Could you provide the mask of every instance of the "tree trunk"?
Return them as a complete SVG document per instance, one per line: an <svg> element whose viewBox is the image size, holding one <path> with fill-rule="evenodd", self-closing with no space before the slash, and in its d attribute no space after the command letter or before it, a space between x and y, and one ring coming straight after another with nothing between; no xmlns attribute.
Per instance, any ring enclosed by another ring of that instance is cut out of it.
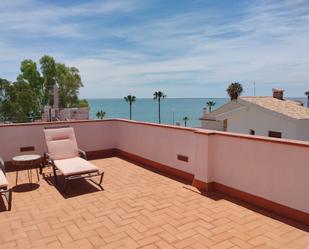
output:
<svg viewBox="0 0 309 249"><path fill-rule="evenodd" d="M130 121L132 118L132 103L129 104L130 108Z"/></svg>
<svg viewBox="0 0 309 249"><path fill-rule="evenodd" d="M307 106L309 109L309 96L308 94L307 102Z"/></svg>
<svg viewBox="0 0 309 249"><path fill-rule="evenodd" d="M159 125L161 123L161 119L160 108L160 97L158 100L158 109L159 121Z"/></svg>

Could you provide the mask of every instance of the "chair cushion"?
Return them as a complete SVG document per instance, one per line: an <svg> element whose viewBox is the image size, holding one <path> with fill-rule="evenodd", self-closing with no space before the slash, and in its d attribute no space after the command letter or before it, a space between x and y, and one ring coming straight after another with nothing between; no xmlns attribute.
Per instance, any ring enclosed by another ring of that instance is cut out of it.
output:
<svg viewBox="0 0 309 249"><path fill-rule="evenodd" d="M99 168L91 163L79 157L76 157L72 158L59 160L55 160L54 162L56 166L62 174L66 176L83 174L88 173L95 172L99 171Z"/></svg>
<svg viewBox="0 0 309 249"><path fill-rule="evenodd" d="M44 129L44 131L46 142L47 148L50 155L54 160L62 159L66 159L76 157L79 155L78 148L76 140L74 131L72 127L67 128L47 129Z"/></svg>
<svg viewBox="0 0 309 249"><path fill-rule="evenodd" d="M0 188L3 188L8 186L8 182L5 175L1 169L0 170Z"/></svg>

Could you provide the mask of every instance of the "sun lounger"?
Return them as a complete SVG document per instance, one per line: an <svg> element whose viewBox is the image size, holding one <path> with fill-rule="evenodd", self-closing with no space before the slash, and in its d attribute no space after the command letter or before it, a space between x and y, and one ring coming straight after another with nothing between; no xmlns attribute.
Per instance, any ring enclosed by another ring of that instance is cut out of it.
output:
<svg viewBox="0 0 309 249"><path fill-rule="evenodd" d="M8 186L8 182L6 177L4 161L0 157L0 195L4 195L8 203L8 210L12 209L11 208L12 196L12 189L9 189Z"/></svg>
<svg viewBox="0 0 309 249"><path fill-rule="evenodd" d="M82 178L90 180L103 190L102 186L101 186L103 178L104 172L101 172L99 168L86 160L86 153L78 148L75 136L74 130L71 126L67 128L45 128L44 131L45 138L48 151L45 156L48 161L53 167L54 178L56 185L58 185L57 170L64 176L64 182L63 191L66 192L67 184L70 180L73 180ZM100 177L99 182L92 179L94 177Z"/></svg>

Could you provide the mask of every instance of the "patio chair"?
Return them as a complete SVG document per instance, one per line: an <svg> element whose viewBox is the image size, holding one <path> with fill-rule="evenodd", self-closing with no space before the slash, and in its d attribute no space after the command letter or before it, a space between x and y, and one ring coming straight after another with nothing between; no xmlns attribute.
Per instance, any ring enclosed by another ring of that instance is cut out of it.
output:
<svg viewBox="0 0 309 249"><path fill-rule="evenodd" d="M6 176L4 161L0 157L0 195L4 195L8 203L8 210L12 209L11 208L12 198L12 189L9 189L8 186L8 182Z"/></svg>
<svg viewBox="0 0 309 249"><path fill-rule="evenodd" d="M45 153L45 156L48 162L52 165L55 183L57 187L58 185L57 170L64 176L63 192L66 192L67 185L69 181L79 179L81 178L88 179L98 186L103 191L103 187L101 186L104 174L98 167L87 161L86 153L78 148L74 131L72 127L66 128L45 128L44 132L48 153ZM99 177L99 182L93 180L93 177Z"/></svg>

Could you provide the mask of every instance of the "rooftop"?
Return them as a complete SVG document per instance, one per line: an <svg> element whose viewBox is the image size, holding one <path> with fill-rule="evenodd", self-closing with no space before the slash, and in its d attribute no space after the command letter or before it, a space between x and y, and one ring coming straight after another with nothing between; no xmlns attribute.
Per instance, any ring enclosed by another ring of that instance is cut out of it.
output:
<svg viewBox="0 0 309 249"><path fill-rule="evenodd" d="M84 181L73 182L66 198L53 186L49 178L50 170L45 168L46 179L42 179L31 189L25 172L21 172L20 185L14 188L14 203L11 212L0 212L0 248L97 248L208 248L221 249L228 248L232 249L251 248L288 248L301 249L308 248L309 242L309 233L289 225L226 199L216 198L210 198L200 194L194 187L149 170L136 164L117 157L91 161L105 171L104 191L99 191L89 183ZM9 182L14 183L15 172L8 173ZM0 200L0 209L4 208Z"/></svg>
<svg viewBox="0 0 309 249"><path fill-rule="evenodd" d="M240 100L246 101L259 106L279 113L296 119L309 119L309 108L302 106L298 102L289 100L280 100L271 96L266 96L262 97L258 96L260 97L240 97Z"/></svg>
<svg viewBox="0 0 309 249"><path fill-rule="evenodd" d="M12 211L5 211L5 201L0 197L0 248L168 248L282 248L305 249L309 242L309 183L308 179L309 143L292 140L270 138L237 134L117 119L81 121L0 125L0 154L6 163L9 184L13 191ZM74 128L78 146L87 153L88 157L105 172L103 183L104 191L100 191L87 181L77 180L68 186L68 194L64 195L54 187L50 168L44 168L44 178L37 183L33 175L34 186L30 187L26 171L20 171L18 185L14 186L17 166L12 164L12 158L17 155L28 153L42 155L47 151L43 133L45 128L68 127Z"/></svg>

